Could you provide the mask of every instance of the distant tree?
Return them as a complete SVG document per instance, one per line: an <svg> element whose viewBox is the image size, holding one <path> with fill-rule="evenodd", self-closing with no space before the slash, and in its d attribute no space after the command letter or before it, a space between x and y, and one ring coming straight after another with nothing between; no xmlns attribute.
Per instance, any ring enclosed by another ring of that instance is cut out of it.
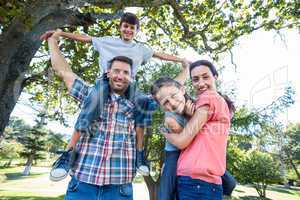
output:
<svg viewBox="0 0 300 200"><path fill-rule="evenodd" d="M258 151L251 151L253 152L248 152L248 153L245 159L242 163L241 166L240 171L243 175L241 180L239 181L242 183L249 184L253 184L254 187L258 193L260 197L266 197L266 192L267 186L273 183L279 182L280 181L282 177L280 176L279 169L279 164L272 158L270 154L265 153Z"/></svg>
<svg viewBox="0 0 300 200"><path fill-rule="evenodd" d="M64 136L63 135L58 133L54 133L50 131L47 136L46 143L47 148L47 152L52 153L52 154L62 150L65 149L66 145L67 145L67 141L66 141Z"/></svg>
<svg viewBox="0 0 300 200"><path fill-rule="evenodd" d="M283 147L284 155L285 158L287 162L292 168L295 172L298 178L299 181L300 179L300 173L297 167L298 164L300 164L300 123L296 123L298 124L289 124L285 132L283 133L284 135L285 142Z"/></svg>
<svg viewBox="0 0 300 200"><path fill-rule="evenodd" d="M22 147L23 146L15 141L11 141L3 140L0 145L0 160L6 160L6 162L2 165L5 167L10 167L13 160L19 158L19 152L21 151Z"/></svg>
<svg viewBox="0 0 300 200"><path fill-rule="evenodd" d="M44 159L44 155L46 148L46 142L45 137L48 133L40 127L36 126L35 126L28 130L24 130L26 131L26 135L22 138L23 142L22 143L24 146L23 150L20 154L20 156L26 158L26 162L25 167L23 174L24 175L29 175L31 167L34 161L36 161L40 159Z"/></svg>

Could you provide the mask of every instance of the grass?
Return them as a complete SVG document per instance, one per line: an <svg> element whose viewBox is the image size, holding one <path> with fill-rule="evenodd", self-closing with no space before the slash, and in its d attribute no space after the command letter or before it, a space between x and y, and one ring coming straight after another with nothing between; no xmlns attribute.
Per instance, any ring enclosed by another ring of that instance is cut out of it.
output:
<svg viewBox="0 0 300 200"><path fill-rule="evenodd" d="M5 176L6 180L0 184L0 200L63 200L69 178L59 182L51 182L48 177L48 175L50 168L40 167L32 167L32 171L30 176L22 176L23 166L18 167L8 168L0 168L0 175ZM268 187L266 200L300 200L300 187L296 187L286 188L280 185L273 185ZM234 190L233 197L226 199L229 200L262 200L258 195L255 189L248 185L238 185L236 189ZM147 192L141 177L137 177L135 180L134 189L135 200L149 200Z"/></svg>
<svg viewBox="0 0 300 200"><path fill-rule="evenodd" d="M35 193L27 192L18 192L4 191L0 190L0 200L62 200L64 199L64 195L61 195L57 197L43 196L39 195Z"/></svg>

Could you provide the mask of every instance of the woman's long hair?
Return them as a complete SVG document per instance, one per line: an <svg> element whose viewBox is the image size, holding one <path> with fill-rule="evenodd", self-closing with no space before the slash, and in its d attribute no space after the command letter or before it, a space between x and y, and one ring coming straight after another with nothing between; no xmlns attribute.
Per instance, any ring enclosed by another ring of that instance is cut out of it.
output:
<svg viewBox="0 0 300 200"><path fill-rule="evenodd" d="M213 76L218 77L218 73L215 66L209 61L205 60L200 60L193 62L190 66L190 77L191 75L191 71L195 68L200 66L204 66L203 65L209 68L209 69L213 75ZM235 107L233 101L226 95L221 94L223 93L218 92L220 96L222 96L226 102L229 109L231 113L234 113L235 111Z"/></svg>

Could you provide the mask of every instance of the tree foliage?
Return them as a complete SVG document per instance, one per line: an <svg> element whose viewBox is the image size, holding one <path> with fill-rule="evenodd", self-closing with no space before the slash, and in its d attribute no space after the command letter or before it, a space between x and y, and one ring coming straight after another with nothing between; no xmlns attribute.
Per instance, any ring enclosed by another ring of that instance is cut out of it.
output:
<svg viewBox="0 0 300 200"><path fill-rule="evenodd" d="M231 49L241 36L249 34L259 29L270 30L279 30L285 28L299 27L299 1L240 0L220 1L205 0L201 1L196 0L186 1L182 0L144 1L139 0L125 1L76 0L70 1L58 0L39 1L35 0L9 1L0 1L0 114L0 136L8 123L9 117L21 93L26 92L32 95L31 101L40 103L47 108L47 112L52 119L60 121L66 125L66 115L74 113L78 108L68 96L64 86L58 78L54 76L50 66L47 45L39 40L39 36L44 32L50 29L61 28L67 31L85 33L95 36L118 35L118 20L125 7L135 6L141 8L138 12L141 22L141 30L146 36L139 36L138 40L152 46L155 50L176 53L179 48L191 47L200 54L209 53L213 59L218 59L219 55ZM75 73L88 82L93 83L99 71L97 55L88 44L78 43L66 39L61 45L61 49ZM257 127L262 128L264 123L259 112L240 109L233 120L235 131L246 130L256 134ZM156 134L158 124L162 122L162 113L158 111L155 115L153 126L147 143L151 153L148 155L151 160L158 161L153 163L154 168L158 174L161 163L160 151L164 141L161 136ZM138 74L138 81L143 91L148 91L152 81L162 74L163 67L156 63L142 68ZM176 74L176 67L170 66L163 73L171 75Z"/></svg>
<svg viewBox="0 0 300 200"><path fill-rule="evenodd" d="M240 170L242 172L243 176L243 177L240 181L243 183L254 184L254 186L261 198L262 197L266 197L266 190L268 185L274 183L279 182L281 178L280 176L278 163L274 161L274 160L269 154L258 151L253 151L248 153L245 159L242 163Z"/></svg>

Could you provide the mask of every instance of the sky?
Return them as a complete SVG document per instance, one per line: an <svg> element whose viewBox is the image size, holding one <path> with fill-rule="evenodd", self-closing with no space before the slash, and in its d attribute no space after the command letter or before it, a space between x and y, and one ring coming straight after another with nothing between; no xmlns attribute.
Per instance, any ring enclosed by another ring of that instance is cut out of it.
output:
<svg viewBox="0 0 300 200"><path fill-rule="evenodd" d="M296 92L295 99L295 104L280 115L279 120L285 124L300 122L299 116L300 114L300 44L300 30L284 30L281 37L273 31L268 32L262 31L257 31L247 36L240 38L237 45L232 49L234 61L237 67L231 64L230 58L229 54L223 55L221 59L217 64L226 66L225 70L221 72L222 87L228 89L236 88L234 101L237 106L246 105L250 108L259 108L270 104L281 95L283 94L283 88L288 84L292 86ZM17 116L22 118L29 124L34 124L34 111L27 106L18 103L12 113L12 116ZM48 123L48 128L56 132L68 135L72 133L73 127L66 128L59 123ZM199 55L190 49L180 51L180 56L183 56L192 61L199 59L208 58L204 55ZM74 117L69 119L69 124L74 126L77 115L74 115ZM29 97L22 93L19 102L25 101Z"/></svg>

